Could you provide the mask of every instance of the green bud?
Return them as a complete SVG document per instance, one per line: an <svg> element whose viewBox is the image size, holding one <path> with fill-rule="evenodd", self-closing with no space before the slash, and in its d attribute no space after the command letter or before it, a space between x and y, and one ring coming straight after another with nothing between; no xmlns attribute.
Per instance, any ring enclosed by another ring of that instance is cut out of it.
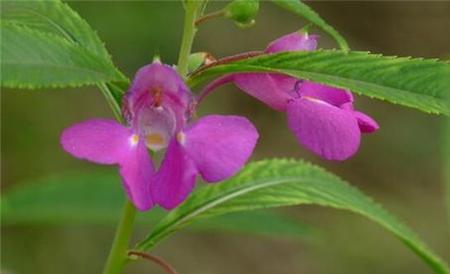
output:
<svg viewBox="0 0 450 274"><path fill-rule="evenodd" d="M207 65L217 60L209 53L205 52L198 52L190 55L188 61L188 72L192 72L204 65Z"/></svg>
<svg viewBox="0 0 450 274"><path fill-rule="evenodd" d="M255 23L255 18L258 12L259 8L259 0L235 0L230 3L224 8L225 16L227 18L234 20L237 25L241 27L249 27Z"/></svg>

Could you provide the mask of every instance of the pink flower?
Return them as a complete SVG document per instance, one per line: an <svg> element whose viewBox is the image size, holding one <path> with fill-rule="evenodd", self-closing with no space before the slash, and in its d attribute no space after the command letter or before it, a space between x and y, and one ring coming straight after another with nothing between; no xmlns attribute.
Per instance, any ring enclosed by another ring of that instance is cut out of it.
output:
<svg viewBox="0 0 450 274"><path fill-rule="evenodd" d="M336 88L279 74L265 73L238 73L224 76L210 83L204 90L202 94L208 94L215 88L228 82L232 82L245 92L265 103L273 109L287 113L288 127L292 130L300 144L304 145L308 149L326 159L333 160L344 160L350 157L358 150L362 133L369 133L379 129L378 124L370 117L353 109L353 95L347 90ZM294 32L272 41L264 51L268 54L289 51L315 50L317 46L317 36Z"/></svg>
<svg viewBox="0 0 450 274"><path fill-rule="evenodd" d="M113 120L101 119L94 119L82 122L64 130L60 139L64 149L75 157L101 164L118 164L124 187L129 198L139 210L146 210L157 204L167 209L172 209L185 200L194 187L197 175L201 175L206 182L219 182L237 173L249 158L257 142L258 134L255 128L246 118L235 116L209 115L191 123L188 122L193 96L181 78L172 67L156 62L139 69L124 101L123 112L129 126L122 125ZM168 148L159 170L156 170L146 148L156 151Z"/></svg>

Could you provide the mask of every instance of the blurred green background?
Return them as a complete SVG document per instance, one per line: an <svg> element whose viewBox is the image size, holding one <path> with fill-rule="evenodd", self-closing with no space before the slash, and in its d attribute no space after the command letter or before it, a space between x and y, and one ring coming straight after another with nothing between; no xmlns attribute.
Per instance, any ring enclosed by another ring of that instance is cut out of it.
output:
<svg viewBox="0 0 450 274"><path fill-rule="evenodd" d="M358 97L356 106L376 119L382 127L377 133L365 136L358 154L347 162L325 162L298 146L293 136L287 129L284 115L273 111L231 86L226 86L206 100L200 113L236 113L248 116L258 126L261 136L254 159L269 157L287 157L304 158L326 167L369 194L413 228L445 260L450 261L450 233L446 217L444 197L444 165L441 159L443 117L433 116L390 104ZM250 273L266 274L317 273L363 273L367 274L384 273L431 273L425 264L399 241L375 224L349 213L309 206L284 209L284 211L321 231L321 241L291 241L283 239L234 234L181 232L158 246L153 253L163 256L181 273L207 274ZM81 170L85 173L115 169L112 167L101 167L72 158L60 148L58 138L62 129L75 122L94 117L113 117L105 101L95 87L64 90L16 91L8 90L2 91L1 110L1 142L2 192L26 181L69 170ZM354 50L367 50L388 55L445 58L450 55L450 2L331 2L322 1L308 3L346 37ZM165 63L174 63L177 57L183 20L181 4L174 1L74 1L68 3L97 30L117 65L130 77L140 67L150 62L154 54L159 54ZM86 273L100 273L115 231L112 226L93 225L25 226L2 226L1 258L2 268L5 273L65 274ZM303 20L263 1L256 25L248 29L238 29L232 22L222 19L209 22L200 27L194 46L194 51L208 51L219 57L250 50L263 49L269 41L305 26ZM162 273L158 268L144 261L127 269L127 273ZM318 32L321 36L320 47L327 48L335 47L334 42L325 34ZM140 237L146 233L145 226L135 234ZM222 6L223 2L215 2L209 9Z"/></svg>

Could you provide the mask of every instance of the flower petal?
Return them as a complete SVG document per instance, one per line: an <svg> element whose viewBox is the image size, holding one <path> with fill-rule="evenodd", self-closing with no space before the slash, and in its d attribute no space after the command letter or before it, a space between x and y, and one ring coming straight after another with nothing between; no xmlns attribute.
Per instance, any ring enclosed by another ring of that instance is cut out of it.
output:
<svg viewBox="0 0 450 274"><path fill-rule="evenodd" d="M303 81L299 87L299 91L301 96L305 96L310 97L324 101L335 106L339 106L353 102L353 97L352 93L344 89L336 88L322 84L317 83L308 81Z"/></svg>
<svg viewBox="0 0 450 274"><path fill-rule="evenodd" d="M181 77L174 68L168 65L162 64L158 60L139 69L134 78L130 88L130 92L137 93L148 93L149 89L154 88L158 88L166 93L177 95L183 97L188 92L188 88Z"/></svg>
<svg viewBox="0 0 450 274"><path fill-rule="evenodd" d="M184 140L179 140L185 148L186 152L192 160L205 181L210 182L215 182L223 180L233 175L239 171L251 155L255 147L258 137L257 131L250 121L243 117L233 116L209 115L200 119L185 130Z"/></svg>
<svg viewBox="0 0 450 274"><path fill-rule="evenodd" d="M265 50L266 53L273 53L291 51L311 51L317 49L317 41L318 35L309 35L298 31L283 36L273 41L269 44Z"/></svg>
<svg viewBox="0 0 450 274"><path fill-rule="evenodd" d="M347 110L343 110L321 101L316 101L302 98L289 102L287 114L289 128L293 131L299 142L315 153L328 160L343 160L348 158L356 152L360 143L360 131L356 119L351 111Z"/></svg>
<svg viewBox="0 0 450 274"><path fill-rule="evenodd" d="M131 130L112 120L100 119L92 119L74 125L64 130L61 136L60 140L64 150L76 157L102 164L115 164L121 161L129 145L132 134Z"/></svg>
<svg viewBox="0 0 450 274"><path fill-rule="evenodd" d="M124 113L131 125L134 118L143 108L163 106L168 108L172 108L172 111L177 114L178 118L183 121L182 117L191 104L193 99L193 95L189 89L185 84L182 78L173 67L163 64L158 61L156 61L151 64L144 66L137 72L133 81L124 99Z"/></svg>
<svg viewBox="0 0 450 274"><path fill-rule="evenodd" d="M166 209L172 209L177 206L185 200L194 187L195 185L196 176L198 173L192 161L188 156L181 145L173 138L169 145L164 159L159 170L156 175L151 190L153 196L159 205Z"/></svg>
<svg viewBox="0 0 450 274"><path fill-rule="evenodd" d="M358 122L359 127L362 133L371 133L379 129L379 125L378 124L374 119L367 115L363 113L358 111L354 111L353 113L356 118Z"/></svg>
<svg viewBox="0 0 450 274"><path fill-rule="evenodd" d="M136 137L131 130L112 120L100 119L93 119L75 125L67 129L62 133L61 140L64 149L74 156L80 158L103 164L119 164L124 186L129 198L139 210L145 210L150 208L153 204L150 194L149 186L154 169L150 158L143 141L136 142Z"/></svg>
<svg viewBox="0 0 450 274"><path fill-rule="evenodd" d="M129 198L138 210L144 211L150 209L154 205L150 190L154 173L154 168L146 147L144 141L139 141L136 145L128 146L128 150L124 152L123 158L120 163L120 173L123 179L124 186Z"/></svg>
<svg viewBox="0 0 450 274"><path fill-rule="evenodd" d="M241 89L250 95L255 97L271 107L279 111L286 111L287 103L291 97L289 93L294 87L297 79L285 75L262 73L242 73L234 75L234 83Z"/></svg>

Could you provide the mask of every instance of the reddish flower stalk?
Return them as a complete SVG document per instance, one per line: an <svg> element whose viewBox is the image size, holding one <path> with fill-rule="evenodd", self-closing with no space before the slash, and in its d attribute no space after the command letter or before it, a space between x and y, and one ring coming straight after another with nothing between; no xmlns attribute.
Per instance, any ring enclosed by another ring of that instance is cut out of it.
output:
<svg viewBox="0 0 450 274"><path fill-rule="evenodd" d="M190 76L193 76L199 73L208 68L219 65L246 59L248 58L255 57L261 55L265 54L264 53L263 51L249 51L251 52L247 52L234 55L225 57L201 67L193 72L192 72Z"/></svg>
<svg viewBox="0 0 450 274"><path fill-rule="evenodd" d="M224 11L222 10L218 10L220 11L213 12L205 15L197 19L194 24L197 26L204 22L209 20L212 19L216 18L221 17L224 15Z"/></svg>
<svg viewBox="0 0 450 274"><path fill-rule="evenodd" d="M128 256L138 256L142 258L152 262L155 263L163 268L167 273L172 274L178 274L178 272L166 261L161 257L152 255L147 253L135 251L129 251L128 254Z"/></svg>

